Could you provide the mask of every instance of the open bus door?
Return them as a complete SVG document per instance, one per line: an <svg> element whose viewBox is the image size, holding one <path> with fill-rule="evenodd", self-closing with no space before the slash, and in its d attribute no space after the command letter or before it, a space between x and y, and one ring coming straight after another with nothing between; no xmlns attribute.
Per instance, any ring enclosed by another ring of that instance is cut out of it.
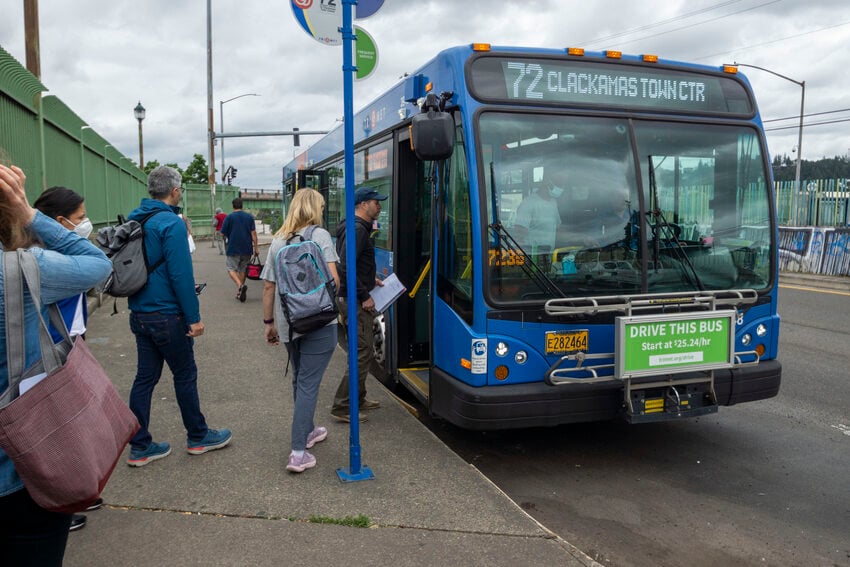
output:
<svg viewBox="0 0 850 567"><path fill-rule="evenodd" d="M397 161L393 218L398 219L394 224L394 271L408 290L396 303L389 313L393 318L389 325L384 321L387 331L387 370L393 371L419 399L427 404L431 340L431 321L430 308L431 302L430 269L432 233L432 212L431 193L426 178L426 168L429 164L418 159L410 147L409 129L398 130L394 157Z"/></svg>
<svg viewBox="0 0 850 567"><path fill-rule="evenodd" d="M328 172L324 170L299 170L292 174L284 183L285 190L284 197L285 212L287 212L292 199L296 190L306 188L314 189L320 192L325 199L326 204L328 202L329 192ZM328 211L326 206L324 222L325 226L329 226L327 217Z"/></svg>

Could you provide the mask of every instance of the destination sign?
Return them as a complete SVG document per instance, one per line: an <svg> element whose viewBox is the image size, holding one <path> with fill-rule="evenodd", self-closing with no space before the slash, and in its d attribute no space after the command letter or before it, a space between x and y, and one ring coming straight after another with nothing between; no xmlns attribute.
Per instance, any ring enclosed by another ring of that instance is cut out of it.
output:
<svg viewBox="0 0 850 567"><path fill-rule="evenodd" d="M470 82L473 95L485 101L506 101L532 103L584 104L684 112L720 113L742 115L752 114L753 106L743 85L730 77L677 70L590 61L488 57L483 57L474 61L471 67Z"/></svg>

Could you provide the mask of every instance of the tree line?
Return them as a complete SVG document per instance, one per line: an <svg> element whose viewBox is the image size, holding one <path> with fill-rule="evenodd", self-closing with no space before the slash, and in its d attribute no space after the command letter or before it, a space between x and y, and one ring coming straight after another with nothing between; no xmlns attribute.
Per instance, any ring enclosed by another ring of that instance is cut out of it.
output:
<svg viewBox="0 0 850 567"><path fill-rule="evenodd" d="M850 178L850 156L836 156L831 158L823 158L813 161L802 159L800 167L800 180L825 179ZM775 181L794 181L796 174L796 158L783 154L774 157L772 163L773 176Z"/></svg>
<svg viewBox="0 0 850 567"><path fill-rule="evenodd" d="M176 169L181 175L184 184L208 184L208 165L203 155L196 153L188 166L184 169L175 163L170 163L162 164L157 160L148 161L143 168L144 174L149 174L152 170L161 165L165 165Z"/></svg>

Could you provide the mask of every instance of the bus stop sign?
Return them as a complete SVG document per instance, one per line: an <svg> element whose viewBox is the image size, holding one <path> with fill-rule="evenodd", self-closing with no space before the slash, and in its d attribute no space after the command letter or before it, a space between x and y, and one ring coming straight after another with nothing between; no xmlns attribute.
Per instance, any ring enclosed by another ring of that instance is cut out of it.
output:
<svg viewBox="0 0 850 567"><path fill-rule="evenodd" d="M336 2L330 2L326 0L290 0L291 7L296 20L305 32L318 42L330 46L337 46L342 45L342 36L339 30L342 24L342 14Z"/></svg>

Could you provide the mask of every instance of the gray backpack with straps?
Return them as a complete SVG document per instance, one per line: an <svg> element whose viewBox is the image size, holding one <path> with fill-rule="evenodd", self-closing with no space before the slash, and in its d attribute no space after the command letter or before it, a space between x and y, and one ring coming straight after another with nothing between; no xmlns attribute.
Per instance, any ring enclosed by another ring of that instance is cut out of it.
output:
<svg viewBox="0 0 850 567"><path fill-rule="evenodd" d="M112 262L113 269L110 275L104 282L102 291L114 297L129 297L141 290L147 283L149 274L155 270L164 261L164 257L152 265L148 264L144 242L144 224L154 215L163 211L159 210L151 212L138 221L132 220L127 221L117 226L110 226L99 229L97 235L95 243L106 255Z"/></svg>
<svg viewBox="0 0 850 567"><path fill-rule="evenodd" d="M311 240L315 225L311 225L306 230L303 237L298 235L288 240L286 245L280 249L276 255L273 267L275 271L278 293L290 331L290 341L293 333L303 334L319 329L337 318L338 310L336 303L336 287L321 248L317 243ZM297 237L300 242L293 242Z"/></svg>

